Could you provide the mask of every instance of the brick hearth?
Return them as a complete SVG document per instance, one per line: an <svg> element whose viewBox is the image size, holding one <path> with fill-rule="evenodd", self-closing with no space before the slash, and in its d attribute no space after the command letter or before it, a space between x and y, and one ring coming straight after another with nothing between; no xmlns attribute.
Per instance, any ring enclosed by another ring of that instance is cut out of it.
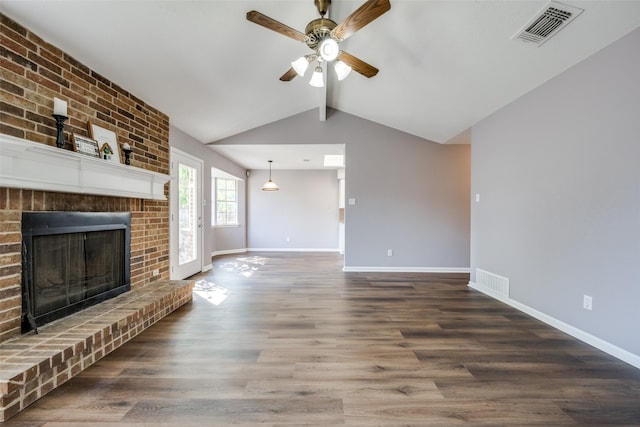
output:
<svg viewBox="0 0 640 427"><path fill-rule="evenodd" d="M0 344L0 422L5 421L35 401L81 372L155 323L192 299L193 281L163 281L150 286L144 286L92 307L41 327L38 334L30 333Z"/></svg>

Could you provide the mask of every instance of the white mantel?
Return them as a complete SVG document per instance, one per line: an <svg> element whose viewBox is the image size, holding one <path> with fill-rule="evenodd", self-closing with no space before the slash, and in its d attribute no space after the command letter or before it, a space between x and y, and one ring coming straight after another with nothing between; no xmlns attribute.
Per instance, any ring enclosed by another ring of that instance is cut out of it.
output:
<svg viewBox="0 0 640 427"><path fill-rule="evenodd" d="M0 133L0 187L18 188L35 190L98 195L161 200L165 200L164 185L170 180L170 176L156 172L112 162L71 151L6 135Z"/></svg>

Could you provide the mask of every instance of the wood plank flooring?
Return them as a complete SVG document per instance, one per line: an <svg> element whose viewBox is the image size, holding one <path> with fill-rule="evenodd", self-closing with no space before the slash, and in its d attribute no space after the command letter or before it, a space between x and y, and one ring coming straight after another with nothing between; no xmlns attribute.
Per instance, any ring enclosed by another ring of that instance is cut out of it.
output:
<svg viewBox="0 0 640 427"><path fill-rule="evenodd" d="M193 303L186 305L6 423L17 426L224 426L228 425L367 426L545 425L640 425L640 371L469 288L467 275L380 273L343 273L341 256L317 253L251 253L215 258L213 270L200 277Z"/></svg>

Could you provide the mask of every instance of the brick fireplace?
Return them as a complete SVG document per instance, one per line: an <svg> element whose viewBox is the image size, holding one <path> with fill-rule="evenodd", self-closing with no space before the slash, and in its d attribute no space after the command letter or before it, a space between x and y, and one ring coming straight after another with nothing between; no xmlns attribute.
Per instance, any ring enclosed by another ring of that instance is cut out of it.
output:
<svg viewBox="0 0 640 427"><path fill-rule="evenodd" d="M7 150L1 153L0 182L0 360L24 359L26 368L18 374L0 367L0 422L63 382L190 299L190 287L169 281L169 219L168 184L152 182L161 195L139 196L133 191L111 191L110 182L121 180L121 175L138 171L165 176L169 173L169 118L164 114L4 15L0 14L3 52L0 64L0 138L24 141L28 146L39 147L49 164L27 170L19 162L7 160ZM87 310L95 318L89 319L80 311L70 324L63 319L39 338L53 340L39 343L34 335L24 337L21 332L22 303L21 288L22 266L22 247L21 220L23 212L41 211L84 212L130 212L130 275L131 291ZM70 142L72 133L87 137L89 122L116 132L118 144L128 143L132 147L131 166L115 165L116 171L103 170L99 159L83 159L80 154L56 148L56 125L52 116L54 96L68 101L68 119L65 129L65 139ZM81 162L71 175L99 169L104 182L90 188L81 186L76 190L43 179L40 185L30 183L30 175L38 175L43 168L58 168L56 175L64 175L65 162ZM6 179L8 168L14 168L26 184L19 186L20 179ZM42 359L43 347L47 349L47 356ZM62 326L74 332L61 331Z"/></svg>
<svg viewBox="0 0 640 427"><path fill-rule="evenodd" d="M132 289L161 280L167 280L169 267L168 222L166 202L161 202L150 200L48 192L0 187L0 217L1 221L0 238L0 343L20 335L21 312L22 308L21 289L22 212L52 211L95 212L131 212L130 276Z"/></svg>
<svg viewBox="0 0 640 427"><path fill-rule="evenodd" d="M53 115L53 97L68 100L68 120L64 135L69 143L71 133L88 136L88 122L114 131L120 144L127 142L132 147L131 166L162 174L169 173L169 120L167 116L4 15L0 15L5 56L0 63L2 79L0 98L2 113L0 133L55 148L56 127ZM169 280L169 201L98 194L76 194L52 190L6 187L0 183L0 343L20 335L21 215L25 211L131 212L131 289L160 280ZM51 157L51 164L60 164L57 158ZM164 192L168 197L168 184Z"/></svg>

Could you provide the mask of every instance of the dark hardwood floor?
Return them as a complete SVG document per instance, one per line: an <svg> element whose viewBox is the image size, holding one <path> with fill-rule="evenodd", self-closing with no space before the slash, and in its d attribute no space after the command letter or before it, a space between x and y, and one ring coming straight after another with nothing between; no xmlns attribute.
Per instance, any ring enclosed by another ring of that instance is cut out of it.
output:
<svg viewBox="0 0 640 427"><path fill-rule="evenodd" d="M186 305L9 421L6 425L29 426L197 426L256 425L355 426L544 425L640 425L640 371L596 349L469 288L467 275L380 273L342 273L342 258L336 254L251 253L215 258L213 270L201 276L193 302Z"/></svg>

